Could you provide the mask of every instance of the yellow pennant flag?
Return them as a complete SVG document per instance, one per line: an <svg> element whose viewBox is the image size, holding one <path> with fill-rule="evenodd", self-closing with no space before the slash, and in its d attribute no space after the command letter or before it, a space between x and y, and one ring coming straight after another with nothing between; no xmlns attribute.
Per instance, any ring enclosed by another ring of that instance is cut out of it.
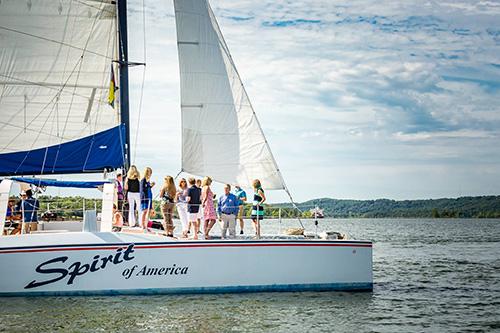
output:
<svg viewBox="0 0 500 333"><path fill-rule="evenodd" d="M110 83L108 97L108 104L114 108L115 97L115 93L118 89L116 86L115 76L114 73L113 65L111 65Z"/></svg>

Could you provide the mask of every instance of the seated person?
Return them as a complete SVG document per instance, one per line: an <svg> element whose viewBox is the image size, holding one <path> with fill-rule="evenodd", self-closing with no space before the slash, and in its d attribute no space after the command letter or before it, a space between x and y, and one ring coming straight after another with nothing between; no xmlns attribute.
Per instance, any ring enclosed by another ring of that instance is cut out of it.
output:
<svg viewBox="0 0 500 333"><path fill-rule="evenodd" d="M16 210L15 203L16 201L13 199L9 199L7 208L5 224L5 228L13 228L13 230L11 230L9 234L12 235L20 234L21 232L21 223L19 222L21 219L21 214ZM3 234L7 234L7 230L5 230Z"/></svg>
<svg viewBox="0 0 500 333"><path fill-rule="evenodd" d="M121 231L121 230L123 226L123 217L120 211L117 210L117 208L116 204L113 204L113 214L112 227L112 231L116 232Z"/></svg>

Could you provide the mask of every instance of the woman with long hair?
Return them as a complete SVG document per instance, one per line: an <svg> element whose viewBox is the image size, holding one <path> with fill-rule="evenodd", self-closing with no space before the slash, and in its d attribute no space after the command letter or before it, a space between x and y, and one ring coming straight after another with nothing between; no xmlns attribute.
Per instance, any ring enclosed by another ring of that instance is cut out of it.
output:
<svg viewBox="0 0 500 333"><path fill-rule="evenodd" d="M135 214L136 210L138 213L138 217L141 218L140 187L140 183L139 181L140 175L135 165L131 165L127 173L126 179L124 185L124 189L127 193L127 198L129 209L128 216L128 220L129 226L133 227L137 225Z"/></svg>
<svg viewBox="0 0 500 333"><path fill-rule="evenodd" d="M152 209L152 197L153 199L152 191L152 187L154 187L155 183L151 182L152 170L150 167L146 167L143 174L143 178L141 179L140 186L141 208L142 212L141 217L141 225L145 232L147 231L150 213Z"/></svg>
<svg viewBox="0 0 500 333"><path fill-rule="evenodd" d="M173 237L173 228L174 230L173 221L173 213L174 205L176 194L176 189L173 177L171 176L166 176L164 179L164 183L160 191L161 205L161 209L163 217L163 227L168 236Z"/></svg>
<svg viewBox="0 0 500 333"><path fill-rule="evenodd" d="M205 239L210 239L209 233L215 223L217 218L213 201L214 197L213 193L210 187L212 180L210 177L207 176L203 178L202 185L202 191L201 200L203 209L204 219L204 229Z"/></svg>
<svg viewBox="0 0 500 333"><path fill-rule="evenodd" d="M260 238L261 235L260 230L260 222L264 216L264 208L262 204L265 202L266 198L260 182L257 178L253 182L254 193L252 211L251 217L256 233L256 238Z"/></svg>
<svg viewBox="0 0 500 333"><path fill-rule="evenodd" d="M178 188L175 199L177 210L182 226L182 238L187 238L189 229L189 222L187 206L187 196L188 188L186 179L182 178L179 182Z"/></svg>

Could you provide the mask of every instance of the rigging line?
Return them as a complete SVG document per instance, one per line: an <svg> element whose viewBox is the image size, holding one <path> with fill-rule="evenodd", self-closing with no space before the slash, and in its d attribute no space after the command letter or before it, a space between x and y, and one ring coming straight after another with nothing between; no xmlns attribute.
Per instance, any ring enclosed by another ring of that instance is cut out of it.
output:
<svg viewBox="0 0 500 333"><path fill-rule="evenodd" d="M38 119L47 108L58 96L58 94L55 94L52 98L41 110L27 125L27 127L31 126L34 121ZM7 149L11 144L17 140L19 136L23 133L22 129L18 134L9 141L2 149L3 150ZM62 91L76 69L76 68L81 60L81 58L79 58L72 71L68 77L65 83L61 88L60 91ZM21 110L19 112L23 110L21 108ZM9 121L12 120L11 118ZM64 136L63 133L62 136Z"/></svg>
<svg viewBox="0 0 500 333"><path fill-rule="evenodd" d="M40 173L42 175L43 175L47 158L48 152L50 145L50 139L51 137L49 135L48 140L47 146L45 149L44 158L42 163L42 167ZM58 101L57 99L54 105L55 109L55 116L58 117L58 104L57 106ZM52 135L54 128L54 120L53 122L52 120L51 125L52 123L50 132ZM41 180L40 181L41 183Z"/></svg>
<svg viewBox="0 0 500 333"><path fill-rule="evenodd" d="M56 66L57 65L57 61L62 52L63 46L63 44L59 44L58 47L56 55L53 58L52 64L48 70L47 73L42 81L46 81L49 77ZM65 19L63 31L62 36L62 41L64 41L68 33L68 25L70 18L68 14ZM69 7L69 10L71 10L71 6L72 2L71 0Z"/></svg>
<svg viewBox="0 0 500 333"><path fill-rule="evenodd" d="M285 188L286 189L284 189L287 194L288 195L293 206L300 214L297 218L303 230L304 229L305 231L305 228L301 220L300 215L304 214L303 213L301 209L299 209L297 205L292 197L292 196L289 190L286 186L287 185L283 184Z"/></svg>
<svg viewBox="0 0 500 333"><path fill-rule="evenodd" d="M15 171L14 174L16 174L20 167L23 165L36 142L37 142L42 132L42 131L50 118L55 108L55 104L54 103L52 109L46 118L45 121L40 129L37 136L33 142L32 143L29 150L27 150L25 155L23 159Z"/></svg>
<svg viewBox="0 0 500 333"><path fill-rule="evenodd" d="M94 121L89 120L88 124L84 127L78 133L78 137L84 133L88 130L90 131L90 134L95 134L98 130L98 125L101 118L103 112L100 112L101 108L103 105L107 106L108 104L103 95L108 93L109 87L106 89L100 89L100 97L94 100L94 104L97 104L97 109L95 109L93 105L92 108L93 114L95 114ZM116 47L115 39L117 35L113 28L116 28L117 21L115 16L114 19L110 20L109 33L107 33L108 37L107 44L106 56L109 57L109 52L114 53L115 45ZM106 77L109 76L109 63L104 61L102 70L96 71L102 75L101 82L106 82ZM109 127L109 122L107 122L105 127ZM110 49L109 45L113 45ZM83 96L87 99L89 97ZM94 127L92 129L92 122ZM67 123L70 123L69 119ZM103 127L101 126L100 131Z"/></svg>
<svg viewBox="0 0 500 333"><path fill-rule="evenodd" d="M113 10L109 10L105 8L100 9L99 7L92 5L91 5L80 0L72 0L82 5L92 8L100 10L103 12L107 12L107 13L115 15L115 12ZM112 3L112 1L109 1L108 4L111 5ZM102 1L103 3L105 2L103 1Z"/></svg>
<svg viewBox="0 0 500 333"><path fill-rule="evenodd" d="M2 103L2 99L3 101L4 94L6 90L6 86L4 85L1 86L0 101L0 106Z"/></svg>
<svg viewBox="0 0 500 333"><path fill-rule="evenodd" d="M109 91L109 86L107 90L100 90L100 96L98 99L97 108L94 112L95 116L93 133L97 132L99 122L102 114L101 109L102 104L98 102L104 100L106 95ZM114 31L115 24L115 20L110 20L111 22L108 28L109 30L108 35L107 46L112 45L112 47L107 47L106 54L108 56L110 52L113 54L115 44L114 39L117 36L116 31ZM101 72L101 82L106 82L106 78L109 77L109 64L105 61ZM114 112L114 107L112 107L112 108ZM108 103L105 104L108 105Z"/></svg>
<svg viewBox="0 0 500 333"><path fill-rule="evenodd" d="M63 45L59 44L58 50L53 62L46 74L44 79L41 80L42 82L47 80L55 67L60 54L61 54L62 50L62 46ZM68 15L65 20L65 21L62 38L64 40L66 37L68 28L69 16L70 15ZM31 99L31 100L35 100L40 94L40 89L38 89L33 95ZM15 77L11 77L3 75L6 77L16 80L23 82L28 83L30 82L26 80L22 80ZM22 111L21 107L18 111L13 114L9 120L9 122L19 113ZM71 9L72 1L71 0L69 7L69 12ZM62 91L58 91L58 95L60 96L61 92ZM51 86L47 88L51 89ZM26 108L26 103L25 106Z"/></svg>
<svg viewBox="0 0 500 333"><path fill-rule="evenodd" d="M90 154L94 145L95 137L93 134L92 139L90 145L88 148L86 159L85 158L84 164L82 169L83 169L84 172L86 168L86 165L90 156Z"/></svg>
<svg viewBox="0 0 500 333"><path fill-rule="evenodd" d="M55 90L59 92L61 89L57 88L55 88L56 84L44 82L37 82L24 79L15 77L14 76L2 74L0 72L0 77L4 77L13 80L28 84L29 85L37 86L53 90ZM7 82L6 85L16 85L16 83L14 82ZM76 94L81 97L85 97L87 96Z"/></svg>
<svg viewBox="0 0 500 333"><path fill-rule="evenodd" d="M44 37L17 30L1 26L0 25L0 29L28 36L46 41L59 44L63 46L90 53L97 56L109 59L113 59L112 58L108 58L107 56L100 53L84 49L86 48L88 43L85 46L85 48L83 48L63 42Z"/></svg>
<svg viewBox="0 0 500 333"><path fill-rule="evenodd" d="M123 165L125 164L125 159L126 159L125 155L124 144L123 133L122 129L122 125L120 123L119 128L119 135L120 143L121 153ZM127 170L121 170L124 172ZM122 169L121 167L120 169Z"/></svg>
<svg viewBox="0 0 500 333"><path fill-rule="evenodd" d="M73 93L66 117L64 125L62 132L62 136L64 136L67 125L71 112L74 99L74 93L76 90L76 84L77 86L79 80L84 57L86 52L87 52L87 48L93 33L95 25L99 17L100 16L96 15L92 23L82 54L80 58L80 62L79 67L76 78L75 85L74 90L73 88ZM57 153L55 161L57 161L58 155L58 153ZM62 144L62 139L61 142Z"/></svg>
<svg viewBox="0 0 500 333"><path fill-rule="evenodd" d="M236 67L233 59L229 51L228 47L222 34L221 30L213 12L210 6L207 1L207 4L211 21L215 23L217 30L216 32L219 37L220 43L234 70L236 75L240 82L244 94L247 98L249 104L253 112L253 116L263 137L265 138L265 136L259 121L257 117L250 99L248 96L246 89L241 79L241 77ZM293 205L301 212L298 208L293 199L289 190L279 169L277 163L267 140L265 140L266 146L269 153L273 162L276 167L277 171L283 186L283 188L288 195ZM300 224L303 229L305 229L300 218L298 218Z"/></svg>
<svg viewBox="0 0 500 333"><path fill-rule="evenodd" d="M178 180L177 179L182 172L183 172L182 169L181 169L174 178L174 180Z"/></svg>
<svg viewBox="0 0 500 333"><path fill-rule="evenodd" d="M70 56L70 51L72 51L68 48L66 52L66 56L65 58L63 70L61 78L61 85L63 82L64 78L66 74L67 68L69 62ZM71 41L74 35L76 25L77 15L75 15L71 27L70 26L71 32L71 37ZM71 13L74 0L71 0L68 9L68 22L69 20L69 13ZM59 118L58 121L59 123ZM59 128L58 131L59 133Z"/></svg>
<svg viewBox="0 0 500 333"><path fill-rule="evenodd" d="M5 122L0 120L0 124L4 124L4 127L9 126L9 127L13 127L17 129L20 129L24 131L24 126L12 124L13 123L7 123ZM48 132L43 132L41 133L50 137L59 137L56 135L54 135ZM26 131L39 133L39 130L32 129L30 128L26 128ZM8 149L8 147L3 148L6 149ZM15 151L14 149L13 151Z"/></svg>
<svg viewBox="0 0 500 333"><path fill-rule="evenodd" d="M68 78L61 87L60 89L55 89L59 92L55 95L59 97L61 93L68 81L76 67L76 64L73 70ZM66 66L68 62L69 56L69 48L68 51L64 68L63 77L61 77L61 84L64 77L64 74L66 70ZM67 30L69 19L69 14L66 20L64 31L63 38L65 38ZM14 113L8 121L10 122L15 117L22 111L22 107L16 112ZM34 119L34 120L38 118L38 117L45 109L49 104L50 106L51 101L49 101L49 102ZM73 0L72 0L69 5L68 13L71 11ZM76 20L76 15L73 21L73 32ZM39 93L38 92L34 95L33 99L37 97ZM49 77L47 76L51 73L48 73L45 79L45 80ZM14 78L12 79L18 79L16 78L12 77ZM0 128L0 129L4 129L2 128L4 127ZM58 53L59 55L59 50Z"/></svg>
<svg viewBox="0 0 500 333"><path fill-rule="evenodd" d="M83 60L83 54L78 60L72 70L70 74L59 91L59 93L54 95L52 98L41 110L30 122L27 126L31 126L32 123L40 117L40 116L47 108L59 95L59 94L65 87L73 75L79 64L81 69L81 67ZM22 134L23 131L21 131L8 143L6 144L2 150L4 150L9 147L12 143L16 141L18 137ZM75 86L73 93L70 105L70 111L71 107L74 97L74 92L77 88ZM98 17L96 16L94 19L91 31L92 32L96 21ZM64 135L64 130L61 136L61 142L63 141ZM69 117L69 111L66 119L65 128ZM89 40L87 40L86 47L88 44ZM58 152L56 156L56 161L58 156ZM41 129L45 128L43 126ZM27 150L27 155L29 152Z"/></svg>
<svg viewBox="0 0 500 333"><path fill-rule="evenodd" d="M146 70L146 66L144 66L143 69L141 88L139 104L138 117L136 129L136 133L134 143L133 152L134 152L132 161L135 163L136 156L137 150L137 145L140 127L140 121L141 117L143 100ZM147 57L146 48L146 19L145 0L142 0L143 34L143 62L146 63L146 55Z"/></svg>

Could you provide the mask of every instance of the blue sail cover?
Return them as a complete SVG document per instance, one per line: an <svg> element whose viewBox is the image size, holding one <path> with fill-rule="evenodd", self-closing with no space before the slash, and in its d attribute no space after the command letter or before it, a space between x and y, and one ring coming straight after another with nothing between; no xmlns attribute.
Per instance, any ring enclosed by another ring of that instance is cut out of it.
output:
<svg viewBox="0 0 500 333"><path fill-rule="evenodd" d="M110 129L85 137L58 145L27 151L0 154L0 176L25 175L56 174L60 174L90 172L98 172L107 169L114 169L124 166L124 151L125 125L120 125Z"/></svg>
<svg viewBox="0 0 500 333"><path fill-rule="evenodd" d="M11 177L10 179L17 182L21 182L31 184L40 187L56 187L79 188L97 188L105 183L109 183L109 181L60 181L53 179L30 178L16 177Z"/></svg>

